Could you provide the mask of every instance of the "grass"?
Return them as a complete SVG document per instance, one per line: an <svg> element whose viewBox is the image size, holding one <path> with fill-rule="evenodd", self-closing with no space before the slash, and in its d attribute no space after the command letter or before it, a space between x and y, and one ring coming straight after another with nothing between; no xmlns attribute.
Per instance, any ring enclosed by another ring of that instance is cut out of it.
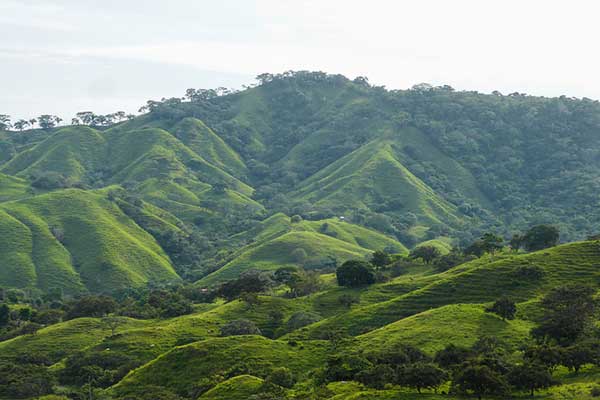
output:
<svg viewBox="0 0 600 400"><path fill-rule="evenodd" d="M48 289L54 287L62 287L66 293L75 293L86 289L96 292L111 291L119 288L144 285L151 282L180 280L165 253L150 235L122 213L116 204L112 203L101 193L73 189L49 193L28 199L0 204L0 210L5 216L0 224L6 238L12 238L0 253L10 273L0 275L0 285ZM20 278L19 282L14 281L15 277Z"/></svg>
<svg viewBox="0 0 600 400"><path fill-rule="evenodd" d="M299 198L321 206L342 210L350 210L358 208L377 208L383 200L393 200L402 206L398 207L404 212L411 212L417 216L421 224L455 224L459 223L455 207L441 198L428 186L413 174L400 162L390 141L376 140L339 159L301 183L294 195Z"/></svg>
<svg viewBox="0 0 600 400"><path fill-rule="evenodd" d="M597 267L600 261L599 242L576 242L528 254L520 255L507 254L485 257L457 267L438 275L435 281L419 289L384 302L355 308L345 314L329 318L302 330L304 337L319 337L319 333L331 329L339 329L353 335L358 335L421 312L448 304L491 302L504 294L520 302L536 298L550 289L562 284L578 282L583 283L598 282L600 277ZM526 275L531 268L541 271L542 276L537 278Z"/></svg>
<svg viewBox="0 0 600 400"><path fill-rule="evenodd" d="M235 336L223 338L215 338L175 348L130 373L112 389L115 394L132 394L148 385L163 387L177 393L184 393L196 382L203 378L209 378L217 374L226 376L231 370L248 371L261 378L267 375L273 368L284 365L298 376L305 376L308 371L323 364L327 347L325 343L317 341L303 342L292 345L284 341L272 340L259 336ZM240 375L245 373L240 371L234 375Z"/></svg>
<svg viewBox="0 0 600 400"><path fill-rule="evenodd" d="M199 400L247 400L251 396L260 393L264 383L263 379L255 377L251 375L239 375L220 383L199 397Z"/></svg>
<svg viewBox="0 0 600 400"><path fill-rule="evenodd" d="M450 344L466 347L471 347L481 336L494 336L514 351L527 339L530 329L534 326L531 322L516 320L504 321L495 314L484 312L484 305L463 304L443 306L414 315L395 322L357 337L358 346L365 351L384 351L388 348L392 348L395 344L404 343L413 345L432 354Z"/></svg>

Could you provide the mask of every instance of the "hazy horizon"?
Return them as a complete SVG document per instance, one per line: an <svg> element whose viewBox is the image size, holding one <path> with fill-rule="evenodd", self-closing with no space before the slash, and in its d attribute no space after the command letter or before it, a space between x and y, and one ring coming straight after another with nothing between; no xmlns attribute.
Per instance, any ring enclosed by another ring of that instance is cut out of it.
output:
<svg viewBox="0 0 600 400"><path fill-rule="evenodd" d="M600 65L600 57L592 49L599 30L594 21L598 6L580 0L566 4L556 1L504 2L490 5L468 0L449 2L430 0L410 4L382 1L374 1L367 7L356 1L306 1L301 4L284 0L203 2L182 0L165 3L157 0L120 2L113 0L97 4L90 0L4 0L0 5L0 58L3 74L0 114L10 114L14 120L46 113L55 114L69 120L78 111L88 110L105 113L121 110L133 113L148 100L183 95L186 88L240 87L252 83L259 73L292 70L317 70L349 76L367 76L371 83L393 89L405 89L422 82L438 85L448 84L459 90L476 90L488 94L496 89L505 94L517 91L533 95L600 98L600 83L595 77Z"/></svg>

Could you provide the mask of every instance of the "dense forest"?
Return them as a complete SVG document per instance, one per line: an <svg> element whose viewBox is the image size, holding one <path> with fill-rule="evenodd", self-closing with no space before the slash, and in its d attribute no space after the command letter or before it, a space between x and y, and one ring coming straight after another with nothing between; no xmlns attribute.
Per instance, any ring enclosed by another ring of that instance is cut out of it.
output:
<svg viewBox="0 0 600 400"><path fill-rule="evenodd" d="M0 398L89 399L430 399L540 395L552 399L582 399L600 396L600 334L596 328L600 225L600 103L587 99L457 91L450 87L419 84L405 91L370 85L368 79L301 71L258 75L256 84L242 89L188 89L181 97L147 101L138 114L79 112L68 123L53 114L15 122L6 114L0 118Z"/></svg>

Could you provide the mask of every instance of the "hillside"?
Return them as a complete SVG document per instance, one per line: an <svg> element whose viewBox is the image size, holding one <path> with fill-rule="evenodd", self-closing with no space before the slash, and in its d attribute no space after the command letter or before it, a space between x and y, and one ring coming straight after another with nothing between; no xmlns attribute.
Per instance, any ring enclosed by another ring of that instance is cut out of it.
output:
<svg viewBox="0 0 600 400"><path fill-rule="evenodd" d="M409 90L390 90L338 75L302 71L260 75L258 84L239 91L189 89L185 97L149 101L141 115L103 121L100 117L63 126L0 131L0 398L153 400L270 399L455 399L482 394L460 383L469 368L490 369L491 398L520 396L532 389L516 381L535 367L536 390L546 399L590 399L600 377L600 347L595 299L600 285L600 209L600 104L593 100L476 93L420 84ZM426 377L436 381L420 387L413 380ZM553 330L546 325L558 321L569 329ZM438 355L453 351L451 363ZM559 318L551 312L568 308Z"/></svg>

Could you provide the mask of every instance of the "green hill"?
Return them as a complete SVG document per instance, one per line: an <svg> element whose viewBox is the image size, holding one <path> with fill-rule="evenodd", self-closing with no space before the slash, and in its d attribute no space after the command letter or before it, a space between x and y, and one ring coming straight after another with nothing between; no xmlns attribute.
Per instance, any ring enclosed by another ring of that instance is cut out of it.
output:
<svg viewBox="0 0 600 400"><path fill-rule="evenodd" d="M130 219L102 193L78 190L67 190L36 196L28 199L0 204L0 211L3 216L0 220L3 237L7 238L0 248L0 256L3 266L0 285L12 287L36 287L45 290L55 287L62 288L69 293L75 293L86 289L96 292L109 291L132 286L141 286L151 282L166 282L179 280L167 256L153 238Z"/></svg>

